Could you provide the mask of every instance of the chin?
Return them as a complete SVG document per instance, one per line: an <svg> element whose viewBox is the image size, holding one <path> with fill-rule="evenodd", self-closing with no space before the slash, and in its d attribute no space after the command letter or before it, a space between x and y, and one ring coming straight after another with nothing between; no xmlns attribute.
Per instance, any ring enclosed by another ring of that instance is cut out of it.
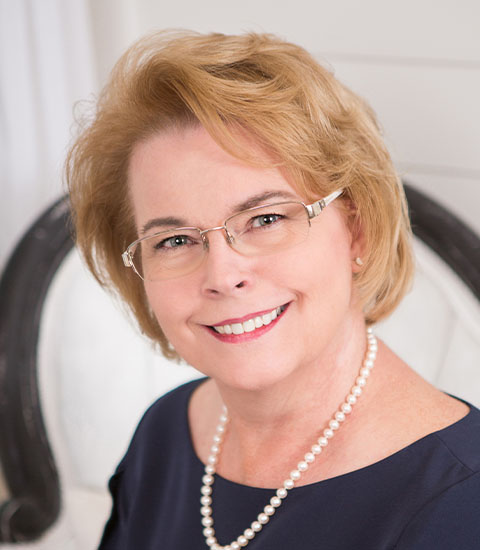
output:
<svg viewBox="0 0 480 550"><path fill-rule="evenodd" d="M272 361L273 357L270 354L268 360L263 360L259 357L256 359L243 362L237 361L225 362L223 369L209 369L209 372L204 372L221 386L225 386L239 391L258 392L270 389L286 380L291 376L295 369L289 362L282 361L281 363Z"/></svg>

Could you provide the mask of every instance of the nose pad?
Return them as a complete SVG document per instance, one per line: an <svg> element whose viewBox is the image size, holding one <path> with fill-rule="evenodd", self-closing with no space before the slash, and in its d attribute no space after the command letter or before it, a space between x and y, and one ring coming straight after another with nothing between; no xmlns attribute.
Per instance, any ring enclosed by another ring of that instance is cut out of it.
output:
<svg viewBox="0 0 480 550"><path fill-rule="evenodd" d="M201 233L201 235L203 246L205 252L209 250L209 241L205 233Z"/></svg>
<svg viewBox="0 0 480 550"><path fill-rule="evenodd" d="M235 238L229 233L228 229L225 228L226 239L229 245L230 244L232 247L235 243Z"/></svg>
<svg viewBox="0 0 480 550"><path fill-rule="evenodd" d="M216 231L223 230L225 235L225 239L228 244L233 246L235 242L235 238L229 233L228 229L224 226L220 226L220 227L211 228L203 231L202 230L201 235L205 249L207 249L208 250L210 246L207 234L211 232Z"/></svg>

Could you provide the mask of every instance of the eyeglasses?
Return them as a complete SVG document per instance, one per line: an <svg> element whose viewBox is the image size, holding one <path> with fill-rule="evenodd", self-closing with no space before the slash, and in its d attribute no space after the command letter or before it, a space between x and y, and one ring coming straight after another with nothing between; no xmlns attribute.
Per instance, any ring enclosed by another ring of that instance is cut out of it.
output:
<svg viewBox="0 0 480 550"><path fill-rule="evenodd" d="M268 255L294 246L304 241L307 237L312 219L319 215L325 207L342 194L343 188L309 205L297 201L281 202L253 207L230 216L223 225L203 230L195 227L183 227L166 230L142 237L131 243L122 255L124 266L132 268L141 279L149 281L159 281L183 276L197 269L205 259L209 246L207 234L212 231L223 230L228 244L239 253L245 256Z"/></svg>

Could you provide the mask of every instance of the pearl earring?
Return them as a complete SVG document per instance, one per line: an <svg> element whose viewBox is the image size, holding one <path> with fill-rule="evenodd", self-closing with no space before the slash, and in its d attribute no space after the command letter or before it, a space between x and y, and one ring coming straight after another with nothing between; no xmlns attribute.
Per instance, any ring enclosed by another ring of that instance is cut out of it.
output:
<svg viewBox="0 0 480 550"><path fill-rule="evenodd" d="M358 257L354 259L356 260L355 261L356 265L361 266L363 266L364 265L362 259L359 257Z"/></svg>

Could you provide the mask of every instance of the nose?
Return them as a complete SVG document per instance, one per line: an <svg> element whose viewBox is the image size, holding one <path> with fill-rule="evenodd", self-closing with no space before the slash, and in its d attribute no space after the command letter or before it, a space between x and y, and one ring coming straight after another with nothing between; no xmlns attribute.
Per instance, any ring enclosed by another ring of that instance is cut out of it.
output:
<svg viewBox="0 0 480 550"><path fill-rule="evenodd" d="M208 240L208 252L202 268L203 269L202 292L210 297L215 296L232 296L244 291L253 284L254 276L249 267L253 258L246 258L233 249L229 243L229 236L224 228L220 227L210 231L206 237Z"/></svg>

